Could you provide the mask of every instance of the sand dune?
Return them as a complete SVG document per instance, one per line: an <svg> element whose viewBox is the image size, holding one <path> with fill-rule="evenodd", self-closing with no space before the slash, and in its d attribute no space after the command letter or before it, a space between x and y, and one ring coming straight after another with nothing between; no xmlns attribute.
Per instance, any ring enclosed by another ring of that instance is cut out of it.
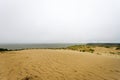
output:
<svg viewBox="0 0 120 80"><path fill-rule="evenodd" d="M105 56L93 54L89 54L75 51L67 50L59 50L41 49L30 49L32 50L14 51L2 53L0 55L0 80L120 80L120 58L118 58L110 56Z"/></svg>

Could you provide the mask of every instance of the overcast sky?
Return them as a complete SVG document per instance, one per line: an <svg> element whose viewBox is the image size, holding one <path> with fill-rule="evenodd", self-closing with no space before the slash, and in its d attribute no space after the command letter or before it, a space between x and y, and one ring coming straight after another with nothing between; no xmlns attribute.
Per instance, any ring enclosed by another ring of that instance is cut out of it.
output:
<svg viewBox="0 0 120 80"><path fill-rule="evenodd" d="M0 0L0 43L64 43L72 43L91 42L119 42L120 44L120 0Z"/></svg>

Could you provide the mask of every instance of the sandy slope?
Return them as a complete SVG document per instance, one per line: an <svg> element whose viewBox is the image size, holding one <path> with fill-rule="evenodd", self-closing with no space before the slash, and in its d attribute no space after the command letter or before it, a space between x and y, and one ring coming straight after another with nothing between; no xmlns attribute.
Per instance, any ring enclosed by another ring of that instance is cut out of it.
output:
<svg viewBox="0 0 120 80"><path fill-rule="evenodd" d="M40 49L36 50L32 49L34 50L27 50L10 52L6 52L2 54L0 54L0 80L120 80L120 58L111 57L98 55L86 54L81 53L76 51L66 50L58 50Z"/></svg>

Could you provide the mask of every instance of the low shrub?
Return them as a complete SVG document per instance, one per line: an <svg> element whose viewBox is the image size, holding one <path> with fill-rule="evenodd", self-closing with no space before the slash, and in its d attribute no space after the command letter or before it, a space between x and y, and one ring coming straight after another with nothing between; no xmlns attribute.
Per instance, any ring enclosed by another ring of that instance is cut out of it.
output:
<svg viewBox="0 0 120 80"><path fill-rule="evenodd" d="M120 50L120 47L117 47L116 50Z"/></svg>
<svg viewBox="0 0 120 80"><path fill-rule="evenodd" d="M0 52L5 51L9 51L9 50L4 48L0 48Z"/></svg>
<svg viewBox="0 0 120 80"><path fill-rule="evenodd" d="M115 52L110 52L110 54L115 54Z"/></svg>
<svg viewBox="0 0 120 80"><path fill-rule="evenodd" d="M94 51L93 49L89 49L89 50L92 54Z"/></svg>

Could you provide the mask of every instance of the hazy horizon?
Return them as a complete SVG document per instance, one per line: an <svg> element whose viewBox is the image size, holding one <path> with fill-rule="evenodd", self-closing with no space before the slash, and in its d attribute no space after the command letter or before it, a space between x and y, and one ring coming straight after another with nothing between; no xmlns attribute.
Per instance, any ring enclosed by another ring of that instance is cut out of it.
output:
<svg viewBox="0 0 120 80"><path fill-rule="evenodd" d="M5 43L120 43L120 1L118 0L0 0L0 44Z"/></svg>

